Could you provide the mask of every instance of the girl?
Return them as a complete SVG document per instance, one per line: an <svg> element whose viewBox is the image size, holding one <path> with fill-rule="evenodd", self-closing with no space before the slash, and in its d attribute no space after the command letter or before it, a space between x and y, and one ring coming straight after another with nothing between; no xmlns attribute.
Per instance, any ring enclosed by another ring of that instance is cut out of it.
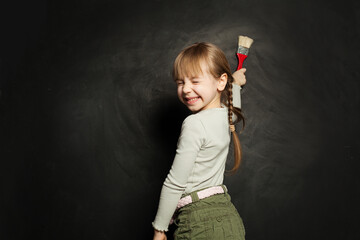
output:
<svg viewBox="0 0 360 240"><path fill-rule="evenodd" d="M234 206L231 202L226 187L222 185L231 133L234 141L235 163L230 172L234 173L239 167L241 156L240 142L235 131L234 122L242 120L244 129L244 119L240 110L240 85L245 84L245 68L235 72L236 80L231 74L229 64L223 52L213 44L205 43L196 43L184 49L177 57L174 63L173 76L177 86L177 93L180 100L193 113L184 120L177 146L176 155L169 173L163 184L157 214L153 223L154 231L154 240L166 240L166 233L169 223L173 221L172 217L175 211L174 220L178 227L174 234L175 239L214 239L218 240L225 239L245 239L245 232L242 220Z"/></svg>

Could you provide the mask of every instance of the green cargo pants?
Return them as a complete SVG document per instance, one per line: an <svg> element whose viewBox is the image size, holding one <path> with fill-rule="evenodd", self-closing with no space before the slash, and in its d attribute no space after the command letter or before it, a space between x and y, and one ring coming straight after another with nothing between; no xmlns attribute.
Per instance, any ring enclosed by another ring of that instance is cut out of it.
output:
<svg viewBox="0 0 360 240"><path fill-rule="evenodd" d="M245 240L245 229L241 218L233 203L232 205L230 195L227 193L210 196L204 199L198 200L196 196L193 198L193 202L179 209L176 215L175 222L177 228L174 233L174 240L180 240L189 239L194 240L198 240L202 239L207 240L220 240L224 239L229 240ZM190 194L194 197L194 192Z"/></svg>

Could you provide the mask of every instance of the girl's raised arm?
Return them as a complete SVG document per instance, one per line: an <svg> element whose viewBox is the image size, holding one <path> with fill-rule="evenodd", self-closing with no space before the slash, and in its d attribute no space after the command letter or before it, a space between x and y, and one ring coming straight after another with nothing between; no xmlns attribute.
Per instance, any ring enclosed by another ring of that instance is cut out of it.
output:
<svg viewBox="0 0 360 240"><path fill-rule="evenodd" d="M245 74L246 70L247 69L243 68L239 70L238 70L232 74L232 75L234 79L232 93L233 91L233 106L239 108L241 108L241 96L240 92L242 88L241 86L245 84L246 82L246 78L244 72Z"/></svg>

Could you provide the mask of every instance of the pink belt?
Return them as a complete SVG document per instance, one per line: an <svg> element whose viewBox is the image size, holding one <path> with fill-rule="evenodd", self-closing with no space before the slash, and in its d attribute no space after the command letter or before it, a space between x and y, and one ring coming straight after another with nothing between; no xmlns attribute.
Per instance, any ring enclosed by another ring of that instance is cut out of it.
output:
<svg viewBox="0 0 360 240"><path fill-rule="evenodd" d="M221 186L217 186L206 188L206 189L195 192L180 199L177 205L176 211L175 212L179 209L191 203L217 194L221 194L227 192L227 189L225 185L219 185ZM172 224L174 220L174 215L170 221L170 224Z"/></svg>

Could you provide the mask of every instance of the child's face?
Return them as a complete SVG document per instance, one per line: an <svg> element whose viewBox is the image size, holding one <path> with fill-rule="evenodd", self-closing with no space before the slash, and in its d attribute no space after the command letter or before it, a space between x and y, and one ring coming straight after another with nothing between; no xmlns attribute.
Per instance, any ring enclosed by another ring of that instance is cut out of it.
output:
<svg viewBox="0 0 360 240"><path fill-rule="evenodd" d="M225 76L226 76L225 83L223 77L217 79L212 75L209 72L206 68L202 67L202 73L200 73L194 77L185 77L181 79L176 80L177 86L177 93L180 100L183 103L193 112L197 112L203 110L211 108L220 108L221 106L220 100L221 92L224 88L226 84L227 78L226 73Z"/></svg>

